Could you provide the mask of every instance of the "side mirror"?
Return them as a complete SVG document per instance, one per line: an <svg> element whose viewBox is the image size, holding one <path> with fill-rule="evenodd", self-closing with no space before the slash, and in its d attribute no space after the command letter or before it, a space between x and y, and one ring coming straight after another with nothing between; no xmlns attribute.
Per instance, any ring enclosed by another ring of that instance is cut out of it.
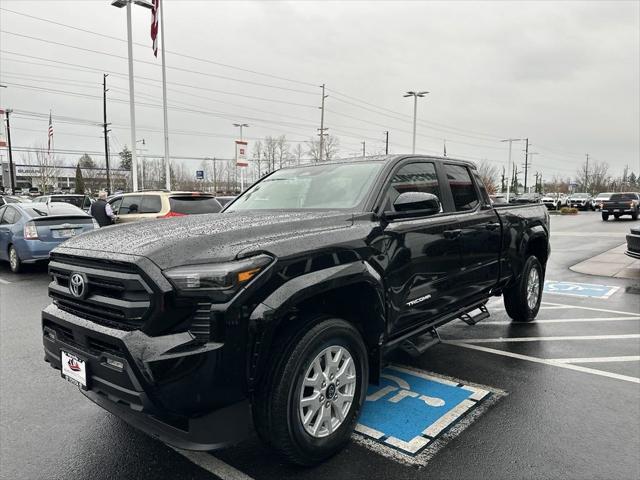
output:
<svg viewBox="0 0 640 480"><path fill-rule="evenodd" d="M393 205L395 211L391 212L385 212L385 215L388 219L435 215L441 211L441 204L437 196L426 192L404 192L397 197Z"/></svg>

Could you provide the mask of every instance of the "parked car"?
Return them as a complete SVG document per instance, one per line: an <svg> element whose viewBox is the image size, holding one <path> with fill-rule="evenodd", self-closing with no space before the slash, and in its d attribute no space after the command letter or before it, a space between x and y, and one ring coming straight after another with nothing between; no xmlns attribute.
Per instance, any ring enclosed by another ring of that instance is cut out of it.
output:
<svg viewBox="0 0 640 480"><path fill-rule="evenodd" d="M542 194L536 193L523 193L513 200L513 203L518 204L541 203L542 199Z"/></svg>
<svg viewBox="0 0 640 480"><path fill-rule="evenodd" d="M566 205L566 198L564 194L558 193L550 193L543 196L541 200L544 205L549 209L558 210Z"/></svg>
<svg viewBox="0 0 640 480"><path fill-rule="evenodd" d="M607 221L610 215L613 215L616 220L625 215L630 215L633 220L637 220L640 207L640 194L633 192L627 192L623 193L613 193L609 199L603 202L601 214L602 214L602 220Z"/></svg>
<svg viewBox="0 0 640 480"><path fill-rule="evenodd" d="M493 206L473 163L412 155L328 162L281 169L267 175L242 194L220 214L136 223L89 233L54 250L49 293L54 302L42 312L45 359L93 402L167 443L186 449L208 450L234 443L249 435L252 424L265 441L293 463L313 465L338 452L350 438L364 402L369 382L378 383L387 355L398 348L417 356L439 341L435 328L459 318L471 325L489 316L485 305L492 296L503 294L507 314L517 322L532 321L538 313L549 250L549 215L543 204Z"/></svg>
<svg viewBox="0 0 640 480"><path fill-rule="evenodd" d="M188 215L220 212L222 207L213 194L199 192L143 191L113 196L108 201L117 217L116 223L122 223L161 218L168 218Z"/></svg>
<svg viewBox="0 0 640 480"><path fill-rule="evenodd" d="M602 205L604 201L609 200L612 194L611 192L602 192L604 193L599 193L594 199L594 209L596 210L600 210L602 209Z"/></svg>
<svg viewBox="0 0 640 480"><path fill-rule="evenodd" d="M89 211L92 201L88 195L78 194L53 194L51 195L45 195L39 196L33 199L33 203L43 203L47 204L54 203L65 203L73 205L85 211Z"/></svg>
<svg viewBox="0 0 640 480"><path fill-rule="evenodd" d="M224 207L225 206L236 198L238 197L234 196L217 196L216 198L220 204Z"/></svg>
<svg viewBox="0 0 640 480"><path fill-rule="evenodd" d="M37 204L31 203L12 203L0 207L0 259L9 261L11 270L15 273L20 271L22 264L48 259L51 250L67 239L98 227L94 219L77 207L64 203Z"/></svg>
<svg viewBox="0 0 640 480"><path fill-rule="evenodd" d="M569 196L568 201L570 207L579 209L580 210L595 210L593 197L588 193L574 193Z"/></svg>
<svg viewBox="0 0 640 480"><path fill-rule="evenodd" d="M0 206L11 203L24 203L28 200L26 200L18 196L6 195L0 195Z"/></svg>
<svg viewBox="0 0 640 480"><path fill-rule="evenodd" d="M629 256L633 258L640 259L640 227L631 228L630 233L626 235L627 249L625 253Z"/></svg>
<svg viewBox="0 0 640 480"><path fill-rule="evenodd" d="M506 197L506 195L498 194L500 195L490 195L490 199L493 205L503 205L508 203L508 201Z"/></svg>

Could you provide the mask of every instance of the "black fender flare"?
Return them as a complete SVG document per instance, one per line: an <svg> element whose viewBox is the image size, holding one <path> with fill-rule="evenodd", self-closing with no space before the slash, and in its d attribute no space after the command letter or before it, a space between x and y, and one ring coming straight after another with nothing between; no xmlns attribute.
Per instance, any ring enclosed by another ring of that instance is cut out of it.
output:
<svg viewBox="0 0 640 480"><path fill-rule="evenodd" d="M372 287L376 294L376 308L380 313L380 319L371 319L369 335L370 341L366 343L372 357L371 376L377 380L376 372L381 361L379 357L381 351L380 346L384 338L386 313L385 290L381 275L366 261L357 261L312 272L293 278L274 291L253 310L249 319L249 328L250 342L247 363L247 376L249 391L253 390L256 382L264 368L264 360L268 356L275 332L280 324L288 315L295 314L297 305L306 300L343 287L365 283ZM371 338L376 338L372 343Z"/></svg>

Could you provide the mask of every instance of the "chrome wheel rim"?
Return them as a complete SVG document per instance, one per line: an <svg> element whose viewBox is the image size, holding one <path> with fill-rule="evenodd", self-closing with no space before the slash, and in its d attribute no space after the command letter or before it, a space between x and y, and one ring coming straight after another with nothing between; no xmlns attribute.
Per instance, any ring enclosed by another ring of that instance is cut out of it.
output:
<svg viewBox="0 0 640 480"><path fill-rule="evenodd" d="M10 265L12 269L15 269L17 267L18 259L17 254L14 248L11 248L9 254Z"/></svg>
<svg viewBox="0 0 640 480"><path fill-rule="evenodd" d="M304 430L313 437L318 438L326 437L334 433L344 421L352 405L355 393L357 376L354 361L348 350L343 346L334 345L326 348L317 355L306 370L300 391L299 400L299 414Z"/></svg>
<svg viewBox="0 0 640 480"><path fill-rule="evenodd" d="M537 268L532 268L529 273L527 287L527 303L530 310L534 309L538 301L539 293L540 295L539 274Z"/></svg>

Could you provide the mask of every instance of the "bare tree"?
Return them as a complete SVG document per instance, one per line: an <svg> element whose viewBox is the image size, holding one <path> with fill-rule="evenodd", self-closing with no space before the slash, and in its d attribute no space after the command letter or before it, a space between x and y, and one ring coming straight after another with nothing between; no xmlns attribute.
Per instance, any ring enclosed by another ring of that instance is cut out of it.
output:
<svg viewBox="0 0 640 480"><path fill-rule="evenodd" d="M308 150L307 152L314 162L334 160L338 155L339 149L339 139L331 134L325 137L323 145L323 158L320 159L319 139L310 139L307 143Z"/></svg>
<svg viewBox="0 0 640 480"><path fill-rule="evenodd" d="M301 161L302 158L304 154L302 146L300 143L297 143L292 153L293 155L293 159L295 160L296 164L296 165L300 165Z"/></svg>
<svg viewBox="0 0 640 480"><path fill-rule="evenodd" d="M34 176L38 184L37 186L43 191L53 190L57 185L57 180L59 173L59 168L61 165L61 161L56 155L47 153L44 147L33 146L35 147L23 156L23 160L26 164L36 166L37 168L37 172Z"/></svg>
<svg viewBox="0 0 640 480"><path fill-rule="evenodd" d="M494 195L497 191L497 185L499 177L500 176L498 167L489 163L486 159L482 159L477 165L478 174L485 185L487 191L490 195Z"/></svg>
<svg viewBox="0 0 640 480"><path fill-rule="evenodd" d="M290 153L289 151L290 147L286 139L286 135L282 135L276 139L276 156L278 160L278 168L283 168L283 161L285 167L288 162L290 157Z"/></svg>

